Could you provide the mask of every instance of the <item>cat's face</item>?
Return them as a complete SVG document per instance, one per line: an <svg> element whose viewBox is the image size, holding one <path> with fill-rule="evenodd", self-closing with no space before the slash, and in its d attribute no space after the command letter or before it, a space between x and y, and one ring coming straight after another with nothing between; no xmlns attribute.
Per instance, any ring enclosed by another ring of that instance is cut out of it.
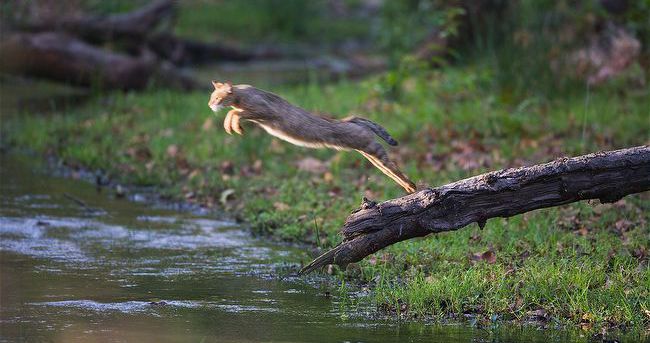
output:
<svg viewBox="0 0 650 343"><path fill-rule="evenodd" d="M213 87L214 85L214 90L211 95L208 104L211 109L216 112L225 106L229 106L231 101L232 93L232 85L229 83L223 83L212 81Z"/></svg>

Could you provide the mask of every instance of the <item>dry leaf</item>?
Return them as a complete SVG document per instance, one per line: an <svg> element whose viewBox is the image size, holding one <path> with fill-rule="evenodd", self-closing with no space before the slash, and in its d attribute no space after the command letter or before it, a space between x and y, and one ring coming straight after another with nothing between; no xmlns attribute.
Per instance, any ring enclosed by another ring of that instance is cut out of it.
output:
<svg viewBox="0 0 650 343"><path fill-rule="evenodd" d="M482 261L486 262L490 264L494 264L496 261L496 257L495 253L491 250L488 250L482 253L477 253L473 254L470 256L470 260L474 262Z"/></svg>
<svg viewBox="0 0 650 343"><path fill-rule="evenodd" d="M137 160L141 162L144 162L150 160L152 156L152 154L148 147L144 146L142 147L136 147L138 148L132 147L127 149L126 153L132 158Z"/></svg>
<svg viewBox="0 0 650 343"><path fill-rule="evenodd" d="M315 174L321 174L325 173L328 169L327 164L322 161L311 157L307 157L297 162L297 166L299 170L304 171Z"/></svg>
<svg viewBox="0 0 650 343"><path fill-rule="evenodd" d="M173 144L172 144L167 147L166 152L167 156L174 158L178 155L179 149L177 145Z"/></svg>
<svg viewBox="0 0 650 343"><path fill-rule="evenodd" d="M540 309L529 311L525 314L530 317L534 317L538 319L546 319L547 315L547 312L543 309L540 308Z"/></svg>
<svg viewBox="0 0 650 343"><path fill-rule="evenodd" d="M257 174L261 173L262 169L262 161L259 159L253 163L252 170Z"/></svg>
<svg viewBox="0 0 650 343"><path fill-rule="evenodd" d="M162 137L166 137L168 138L173 136L174 130L170 128L168 128L160 132Z"/></svg>
<svg viewBox="0 0 650 343"><path fill-rule="evenodd" d="M188 179L192 179L196 177L201 174L201 170L197 169L193 169L195 170L192 170L188 176Z"/></svg>
<svg viewBox="0 0 650 343"><path fill-rule="evenodd" d="M586 227L583 226L575 232L578 234L584 237L588 235L589 231Z"/></svg>
<svg viewBox="0 0 650 343"><path fill-rule="evenodd" d="M202 125L202 130L205 131L209 131L213 129L214 127L214 122L212 117L208 117L204 122Z"/></svg>
<svg viewBox="0 0 650 343"><path fill-rule="evenodd" d="M221 163L220 168L221 173L225 175L233 175L234 173L234 165L232 161L226 160Z"/></svg>
<svg viewBox="0 0 650 343"><path fill-rule="evenodd" d="M276 210L279 211L285 211L289 209L291 207L287 204L282 202L275 202L273 205Z"/></svg>
<svg viewBox="0 0 650 343"><path fill-rule="evenodd" d="M331 172L327 171L329 172L325 172L323 176L323 180L327 183L331 183L332 182L334 178Z"/></svg>
<svg viewBox="0 0 650 343"><path fill-rule="evenodd" d="M220 196L220 202L222 205L226 205L229 199L230 198L234 196L235 190L233 189L227 189L223 191Z"/></svg>
<svg viewBox="0 0 650 343"><path fill-rule="evenodd" d="M622 233L628 231L628 230L633 224L632 222L626 219L619 219L615 224L616 229L617 231Z"/></svg>

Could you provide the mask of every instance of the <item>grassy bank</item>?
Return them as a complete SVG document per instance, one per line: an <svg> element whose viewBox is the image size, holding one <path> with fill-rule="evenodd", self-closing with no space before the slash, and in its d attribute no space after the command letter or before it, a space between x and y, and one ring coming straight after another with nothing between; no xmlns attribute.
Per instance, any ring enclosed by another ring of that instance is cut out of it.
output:
<svg viewBox="0 0 650 343"><path fill-rule="evenodd" d="M304 241L325 247L338 243L337 228L364 195L377 201L402 195L401 189L357 154L303 149L277 140L248 124L244 136L228 136L221 126L225 112L214 116L207 107L209 87L205 92L187 94L156 90L135 94L110 93L92 99L83 106L50 114L34 113L2 118L2 143L56 155L70 165L103 170L120 182L157 186L170 197L228 209L250 222L254 229L287 240ZM610 205L581 203L488 222L484 230L473 227L397 244L365 260L349 274L374 287L378 308L405 317L473 317L482 323L497 320L538 320L550 326L567 324L593 333L612 326L646 331L650 324L650 270L648 266L650 196L641 193ZM324 85L312 84L272 89L292 102L310 110L342 116L357 113L383 124L401 143L390 153L407 174L422 185L437 185L490 170L542 162L557 157L650 143L650 104L647 93L619 92L614 89L582 90L552 97L541 95L517 99L492 89L494 76L487 67L440 70L403 81L400 101L388 101L378 92L380 79Z"/></svg>

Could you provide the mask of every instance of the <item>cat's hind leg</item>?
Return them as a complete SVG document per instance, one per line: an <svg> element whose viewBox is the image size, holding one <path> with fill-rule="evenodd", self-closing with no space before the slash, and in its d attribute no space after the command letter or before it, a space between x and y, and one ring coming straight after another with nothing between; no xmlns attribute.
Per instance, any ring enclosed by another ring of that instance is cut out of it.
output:
<svg viewBox="0 0 650 343"><path fill-rule="evenodd" d="M376 167L406 190L407 193L412 193L416 191L416 186L406 175L401 172L394 162L390 160L383 146L377 142L373 142L362 150L357 150Z"/></svg>

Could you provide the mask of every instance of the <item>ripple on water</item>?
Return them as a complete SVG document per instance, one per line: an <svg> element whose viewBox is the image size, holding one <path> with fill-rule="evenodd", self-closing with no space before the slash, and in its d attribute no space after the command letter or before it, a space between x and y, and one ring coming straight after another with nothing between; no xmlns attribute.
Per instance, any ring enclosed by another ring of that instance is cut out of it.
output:
<svg viewBox="0 0 650 343"><path fill-rule="evenodd" d="M248 233L229 222L204 218L184 219L173 223L174 227L153 229L127 227L106 223L94 218L37 216L29 218L9 217L0 217L0 249L38 258L81 265L100 259L103 266L113 265L113 271L120 275L157 276L166 277L208 270L215 273L225 273L238 275L250 273L251 268L262 271L269 269L269 261L288 253L266 247L250 237ZM112 252L116 252L116 248L142 252L133 254L126 266L123 261L112 260ZM140 219L170 222L177 219L173 216L145 216ZM172 252L173 256L166 253L163 261L150 257L155 250ZM188 264L186 260L194 262Z"/></svg>
<svg viewBox="0 0 650 343"><path fill-rule="evenodd" d="M250 305L225 304L220 304L215 306L216 307L226 312L233 313L256 312L262 312L273 313L280 312L280 309L273 307L262 307Z"/></svg>
<svg viewBox="0 0 650 343"><path fill-rule="evenodd" d="M48 259L59 262L78 263L83 263L95 260L82 249L85 244L99 242L106 246L113 245L117 240L129 237L130 231L120 226L105 224L97 221L80 218L60 218L43 216L32 218L0 217L0 250L8 251L41 259Z"/></svg>
<svg viewBox="0 0 650 343"><path fill-rule="evenodd" d="M0 242L0 250L8 251L37 258L48 259L61 262L71 262L80 263L87 262L92 260L75 244L63 240L46 238L37 240L18 238L20 239L7 239L3 238Z"/></svg>
<svg viewBox="0 0 650 343"><path fill-rule="evenodd" d="M148 222L161 223L171 224L175 223L180 220L176 217L172 216L150 216L142 215L136 217L136 220L144 222Z"/></svg>
<svg viewBox="0 0 650 343"><path fill-rule="evenodd" d="M146 313L150 312L154 315L157 310L167 308L211 308L230 313L259 312L273 313L281 311L275 307L264 307L251 305L229 304L225 304L208 301L174 300L160 300L155 302L145 301L110 302L106 303L89 300L65 300L64 301L38 302L29 304L33 306L40 306L64 308L77 310L79 309L88 311L101 313L108 312L135 313Z"/></svg>
<svg viewBox="0 0 650 343"><path fill-rule="evenodd" d="M33 218L0 217L0 250L8 251L37 258L53 260L59 262L82 263L94 260L81 249L80 243L86 242L73 239L74 237L89 238L105 237L112 240L124 235L128 232L122 227L104 224L98 221L78 218L38 216Z"/></svg>
<svg viewBox="0 0 650 343"><path fill-rule="evenodd" d="M28 195L23 195L15 197L14 200L17 202L28 202L30 203L39 200L50 200L51 196L47 194L26 194Z"/></svg>
<svg viewBox="0 0 650 343"><path fill-rule="evenodd" d="M192 226L168 230L128 229L122 226L106 224L96 220L72 217L71 218L42 216L37 218L0 217L0 237L4 238L11 237L18 237L36 239L40 239L47 236L48 231L62 228L75 230L67 234L65 238L83 238L113 244L115 240L126 239L134 243L135 247L161 249L194 249L204 247L220 248L241 246L249 241L247 234L242 230L215 231L214 228L225 227L227 222L207 220L199 222L192 220ZM194 232L198 226L200 232Z"/></svg>
<svg viewBox="0 0 650 343"><path fill-rule="evenodd" d="M187 220L187 222L200 226L200 227L205 229L206 228L212 229L229 227L233 227L237 226L236 223L228 221L219 220L203 218L193 218L195 219L191 219Z"/></svg>
<svg viewBox="0 0 650 343"><path fill-rule="evenodd" d="M203 232L203 234L181 234L169 232L147 232L148 236L146 240L140 240L138 246L144 248L181 250L203 248L225 248L241 246L249 242L245 237L244 232L240 235L232 231L224 232L214 231L212 232Z"/></svg>
<svg viewBox="0 0 650 343"><path fill-rule="evenodd" d="M291 294L299 294L304 293L303 291L292 288L289 289L284 291L284 293Z"/></svg>
<svg viewBox="0 0 650 343"><path fill-rule="evenodd" d="M88 226L87 222L78 218L57 218L42 216L39 216L30 218L14 217L0 217L0 235L9 234L20 236L27 238L41 238L47 231L53 227L58 228L69 228L76 229Z"/></svg>
<svg viewBox="0 0 650 343"><path fill-rule="evenodd" d="M38 306L58 307L65 308L81 309L96 312L114 312L131 313L146 312L163 307L195 308L202 306L202 302L192 301L166 300L155 302L145 301L137 301L115 302L104 303L91 300L67 300L63 301L43 302L32 303L29 305Z"/></svg>

